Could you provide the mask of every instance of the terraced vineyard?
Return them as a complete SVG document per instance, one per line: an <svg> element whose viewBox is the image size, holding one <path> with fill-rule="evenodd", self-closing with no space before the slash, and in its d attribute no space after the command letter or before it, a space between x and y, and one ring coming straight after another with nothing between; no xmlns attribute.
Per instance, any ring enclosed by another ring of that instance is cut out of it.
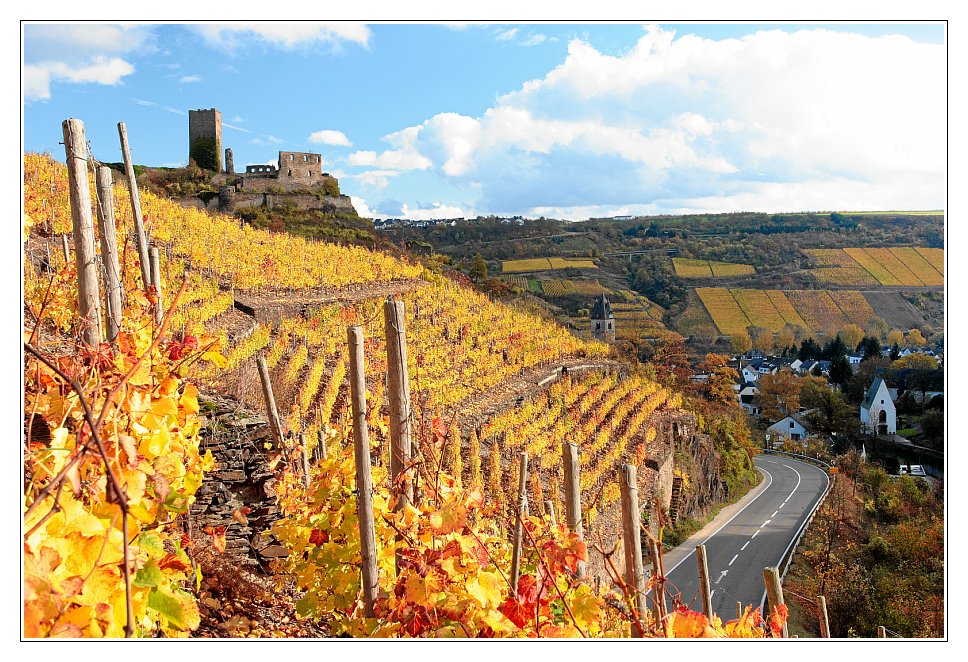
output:
<svg viewBox="0 0 968 662"><path fill-rule="evenodd" d="M583 279L579 280L573 279L542 279L541 282L542 291L547 295L552 296L595 296L607 291L600 283L597 279Z"/></svg>
<svg viewBox="0 0 968 662"><path fill-rule="evenodd" d="M936 248L900 247L889 248L808 249L804 251L819 267L810 272L818 281L841 285L927 286L944 286L944 250Z"/></svg>
<svg viewBox="0 0 968 662"><path fill-rule="evenodd" d="M592 524L601 507L613 504L619 499L618 486L612 474L618 462L641 464L650 444L656 437L653 415L665 410L678 410L682 397L639 375L623 376L616 372L591 371L577 376L569 376L552 385L549 390L527 403L508 410L491 419L481 429L481 442L488 446L498 445L507 465L516 450L527 450L530 457L538 458L533 471L539 475L545 498L551 498L560 512L561 496L560 453L563 440L577 444L582 468L581 483L583 503L598 504L599 508L590 510L589 520Z"/></svg>
<svg viewBox="0 0 968 662"><path fill-rule="evenodd" d="M744 331L750 326L757 326L776 332L786 325L799 326L814 332L835 333L848 323L853 323L865 329L875 316L874 309L861 292L850 290L835 291L815 290L793 290L789 291L712 288L695 289L721 334L730 335Z"/></svg>
<svg viewBox="0 0 968 662"><path fill-rule="evenodd" d="M756 272L753 266L744 264L692 259L676 257L672 259L676 274L683 278L717 278L752 275Z"/></svg>

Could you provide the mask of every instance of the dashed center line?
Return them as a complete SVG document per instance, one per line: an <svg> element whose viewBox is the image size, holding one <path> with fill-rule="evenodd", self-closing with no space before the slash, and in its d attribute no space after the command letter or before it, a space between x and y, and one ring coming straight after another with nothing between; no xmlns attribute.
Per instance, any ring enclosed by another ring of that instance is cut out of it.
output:
<svg viewBox="0 0 968 662"><path fill-rule="evenodd" d="M774 512L771 516L771 518L776 517L776 516L778 512L778 511L779 510L775 511Z"/></svg>
<svg viewBox="0 0 968 662"><path fill-rule="evenodd" d="M768 519L762 524L760 528L762 528L769 524L772 520L773 519Z"/></svg>
<svg viewBox="0 0 968 662"><path fill-rule="evenodd" d="M729 563L728 565L731 566L735 561L738 557L738 554L736 554Z"/></svg>
<svg viewBox="0 0 968 662"><path fill-rule="evenodd" d="M756 536L759 532L759 530L756 530L752 536L751 535L751 540L756 537Z"/></svg>
<svg viewBox="0 0 968 662"><path fill-rule="evenodd" d="M742 546L741 551L745 550L748 545L749 545L750 541L748 541Z"/></svg>

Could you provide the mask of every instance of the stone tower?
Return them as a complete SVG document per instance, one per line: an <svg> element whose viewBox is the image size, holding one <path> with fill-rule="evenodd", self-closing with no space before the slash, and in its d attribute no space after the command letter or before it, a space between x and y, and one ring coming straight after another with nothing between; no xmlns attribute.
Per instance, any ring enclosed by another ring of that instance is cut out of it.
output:
<svg viewBox="0 0 968 662"><path fill-rule="evenodd" d="M595 301L590 315L591 329L594 338L608 342L615 342L615 318L608 300L603 292L600 297Z"/></svg>
<svg viewBox="0 0 968 662"><path fill-rule="evenodd" d="M213 109L207 109L189 110L189 157L195 161L197 165L208 170L221 171L222 139L222 120L220 111Z"/></svg>
<svg viewBox="0 0 968 662"><path fill-rule="evenodd" d="M234 173L234 160L233 153L231 148L225 148L225 166L224 170L226 174L232 175L236 173Z"/></svg>

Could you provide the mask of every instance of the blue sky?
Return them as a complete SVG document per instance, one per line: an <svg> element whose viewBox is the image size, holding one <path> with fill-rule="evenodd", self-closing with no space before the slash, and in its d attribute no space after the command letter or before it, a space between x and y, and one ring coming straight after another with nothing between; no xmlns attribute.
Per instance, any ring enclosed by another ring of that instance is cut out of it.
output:
<svg viewBox="0 0 968 662"><path fill-rule="evenodd" d="M187 109L216 107L223 112L223 145L233 148L236 166L274 161L279 150L317 151L362 214L375 217L468 217L490 213L582 219L590 216L738 210L937 209L945 207L947 70L944 24L513 24L453 25L265 23L184 25L26 24L23 31L24 150L49 151L62 161L60 121L70 116L84 120L95 157L105 161L121 160L115 123L126 121L136 163L182 166L187 160Z"/></svg>

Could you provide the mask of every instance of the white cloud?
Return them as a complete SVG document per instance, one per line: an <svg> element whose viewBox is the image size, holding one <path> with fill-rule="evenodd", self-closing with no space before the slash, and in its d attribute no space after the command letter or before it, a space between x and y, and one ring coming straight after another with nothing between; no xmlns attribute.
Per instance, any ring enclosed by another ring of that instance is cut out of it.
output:
<svg viewBox="0 0 968 662"><path fill-rule="evenodd" d="M661 210L684 208L720 209L883 208L876 200L890 200L893 208L943 207L947 137L945 107L946 74L944 45L918 43L903 36L872 37L820 29L757 32L739 39L710 40L650 26L631 49L616 56L603 53L584 40L571 41L565 60L542 78L525 83L476 117L443 112L386 138L395 148L384 153L356 152L350 162L371 167L404 169L419 164L481 194L481 207L500 213L534 210L597 210L602 213L625 208ZM825 181L831 202L822 205Z"/></svg>
<svg viewBox="0 0 968 662"><path fill-rule="evenodd" d="M348 22L329 23L294 21L281 21L277 22L239 22L216 24L202 24L191 26L209 46L231 51L240 47L244 38L253 38L284 49L291 49L301 45L322 44L337 46L344 42L355 43L367 48L371 34L369 29L364 23Z"/></svg>
<svg viewBox="0 0 968 662"><path fill-rule="evenodd" d="M351 203L356 210L359 216L365 218L372 218L376 216L370 208L364 198L356 196L350 196Z"/></svg>
<svg viewBox="0 0 968 662"><path fill-rule="evenodd" d="M531 35L520 44L526 46L534 46L539 45L543 43L548 39L547 35L537 33Z"/></svg>
<svg viewBox="0 0 968 662"><path fill-rule="evenodd" d="M383 140L395 148L379 153L368 150L353 152L347 158L347 163L352 166L359 166L398 170L425 170L432 167L433 162L417 150L414 143L418 137L422 127L416 125L385 136Z"/></svg>
<svg viewBox="0 0 968 662"><path fill-rule="evenodd" d="M202 77L200 75L196 75L184 75L179 78L179 82L185 84L189 83L193 83L202 81Z"/></svg>
<svg viewBox="0 0 968 662"><path fill-rule="evenodd" d="M246 120L239 115L237 114L231 118L230 122L238 124L239 123L244 123Z"/></svg>
<svg viewBox="0 0 968 662"><path fill-rule="evenodd" d="M433 202L430 208L410 208L408 204L403 204L399 216L405 218L420 220L442 219L451 218L466 217L467 213L459 206L448 205L440 202Z"/></svg>
<svg viewBox="0 0 968 662"><path fill-rule="evenodd" d="M395 170L371 170L349 175L345 175L340 179L353 179L359 182L363 186L369 187L378 190L386 188L389 184L390 178L395 177L401 173Z"/></svg>
<svg viewBox="0 0 968 662"><path fill-rule="evenodd" d="M63 62L41 62L33 64L23 64L23 91L25 100L50 99L50 85L52 81L75 83L94 83L106 85L118 85L123 77L134 73L135 69L131 64L120 58L106 58L98 55L85 64L73 65Z"/></svg>
<svg viewBox="0 0 968 662"><path fill-rule="evenodd" d="M320 130L312 133L308 138L309 142L314 143L338 146L352 146L352 144L344 133L337 130Z"/></svg>
<svg viewBox="0 0 968 662"><path fill-rule="evenodd" d="M494 38L500 41L507 41L512 39L519 33L519 28L511 28L498 33Z"/></svg>

